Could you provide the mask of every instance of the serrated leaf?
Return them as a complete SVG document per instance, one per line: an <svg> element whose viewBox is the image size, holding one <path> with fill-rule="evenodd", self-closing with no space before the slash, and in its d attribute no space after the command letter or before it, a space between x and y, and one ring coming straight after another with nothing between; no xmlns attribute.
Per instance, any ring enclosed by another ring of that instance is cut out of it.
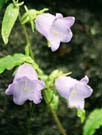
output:
<svg viewBox="0 0 102 135"><path fill-rule="evenodd" d="M0 73L2 73L6 70L10 70L16 66L17 66L25 62L27 62L31 63L29 62L33 60L29 58L31 57L28 57L23 54L16 54L12 56L10 55L6 56L0 59Z"/></svg>
<svg viewBox="0 0 102 135"><path fill-rule="evenodd" d="M2 24L1 32L4 43L7 44L8 43L8 39L12 29L17 18L19 13L19 6L15 7L17 6L13 6L15 5L12 3L10 4L9 4L5 12Z"/></svg>
<svg viewBox="0 0 102 135"><path fill-rule="evenodd" d="M82 124L84 122L85 118L85 110L79 109L77 111L77 115L80 119Z"/></svg>
<svg viewBox="0 0 102 135"><path fill-rule="evenodd" d="M83 131L83 135L93 135L97 129L99 129L102 125L102 109L94 109L96 110L92 111L87 120L84 126Z"/></svg>

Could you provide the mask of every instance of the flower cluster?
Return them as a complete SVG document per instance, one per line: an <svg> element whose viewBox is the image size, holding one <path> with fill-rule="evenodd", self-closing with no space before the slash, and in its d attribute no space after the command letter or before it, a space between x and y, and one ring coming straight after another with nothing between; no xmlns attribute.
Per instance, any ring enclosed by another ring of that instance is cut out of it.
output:
<svg viewBox="0 0 102 135"><path fill-rule="evenodd" d="M38 77L37 73L34 69L31 64L24 63L24 64L19 67L18 68L17 70L12 84L9 85L5 93L8 95L13 95L13 100L15 104L20 105L24 104L26 100L28 100L32 101L36 104L40 103L42 98L41 91L44 89L45 85L44 81L38 79ZM55 17L54 15L47 13L43 13L45 14L38 15L38 16L35 21L36 28L42 35L46 37L50 45L52 51L56 51L59 47L60 46L60 42L68 42L70 41L72 37L72 33L70 27L74 24L75 20L75 18L73 17L63 17L62 14L58 13L57 13ZM79 81L75 79L74 79L71 77L61 76L55 79L55 85L56 89L61 96L68 100L68 106L71 108L75 107L80 109L84 109L84 99L89 97L92 93L93 90L92 89L88 84L89 80L87 76L86 76Z"/></svg>
<svg viewBox="0 0 102 135"><path fill-rule="evenodd" d="M9 95L13 95L13 100L15 104L20 105L24 104L26 100L28 100L32 101L36 104L40 103L42 97L41 94L41 90L44 89L45 85L43 81L42 80L38 80L38 77L36 72L30 64L25 63L25 64L22 65L17 69L15 77L12 84L10 84L6 90L6 94ZM55 81L55 86L60 95L64 97L64 98L68 100L69 106L70 108L74 107L82 109L84 108L84 98L85 98L89 97L92 93L92 91L93 91L91 87L86 84L90 81L89 80L87 76L86 76L79 81L70 77L60 76L62 77L58 77Z"/></svg>

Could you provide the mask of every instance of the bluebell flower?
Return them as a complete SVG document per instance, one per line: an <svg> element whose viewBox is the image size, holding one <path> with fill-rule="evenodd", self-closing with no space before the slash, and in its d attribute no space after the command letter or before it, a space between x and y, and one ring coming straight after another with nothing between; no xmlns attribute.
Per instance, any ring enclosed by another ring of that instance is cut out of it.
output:
<svg viewBox="0 0 102 135"><path fill-rule="evenodd" d="M71 40L72 36L73 35L71 30L70 27L74 24L75 20L75 18L71 16L69 17L63 17L63 15L59 13L55 14L57 15L55 16L49 13L44 13L40 15L39 14L35 21L36 28L38 32L39 32L44 36L45 36L48 41L52 51L56 51L59 47L61 42L67 43L68 42Z"/></svg>
<svg viewBox="0 0 102 135"><path fill-rule="evenodd" d="M59 94L63 97L68 100L68 104L69 108L73 108L74 107L80 109L84 109L84 99L89 97L89 95L90 97L93 91L92 89L87 83L89 82L89 78L86 76L79 81L70 77L69 77L62 76L60 77L55 80L55 86Z"/></svg>
<svg viewBox="0 0 102 135"><path fill-rule="evenodd" d="M13 96L13 100L15 104L20 105L24 104L26 100L32 101L36 104L40 103L42 98L41 92L42 88L43 90L45 85L43 81L38 79L38 76L36 72L32 66L32 65L25 63L19 67L18 68L17 70L12 84L10 84L6 90L6 92L4 92L8 95L12 95Z"/></svg>

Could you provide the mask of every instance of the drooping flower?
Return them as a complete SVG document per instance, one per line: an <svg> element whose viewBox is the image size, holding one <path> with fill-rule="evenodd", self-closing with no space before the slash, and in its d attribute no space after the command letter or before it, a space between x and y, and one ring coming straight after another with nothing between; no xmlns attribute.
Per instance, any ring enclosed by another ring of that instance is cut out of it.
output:
<svg viewBox="0 0 102 135"><path fill-rule="evenodd" d="M40 103L41 101L42 96L41 95L41 90L44 89L45 84L44 83L42 80L38 80L38 77L36 72L30 64L25 63L19 67L18 68L16 72L16 74L12 84L10 84L6 90L5 94L6 93L8 95L13 95L13 100L15 104L20 105L24 104L26 100L32 101L36 104Z"/></svg>
<svg viewBox="0 0 102 135"><path fill-rule="evenodd" d="M87 84L89 81L88 77L86 76L79 81L70 77L60 76L62 77L57 78L55 81L55 86L59 94L63 97L68 100L68 106L71 108L75 107L79 109L84 109L84 99L89 97L89 95L90 97L93 91L91 87Z"/></svg>
<svg viewBox="0 0 102 135"><path fill-rule="evenodd" d="M59 13L55 14L57 15L55 16L49 13L43 13L45 14L38 15L38 16L35 21L37 31L41 33L44 37L45 36L49 43L52 51L56 51L59 47L60 46L60 42L64 42L65 43L70 41L72 37L72 33L70 27L74 24L75 20L75 18L71 16L69 17L63 17L63 15Z"/></svg>

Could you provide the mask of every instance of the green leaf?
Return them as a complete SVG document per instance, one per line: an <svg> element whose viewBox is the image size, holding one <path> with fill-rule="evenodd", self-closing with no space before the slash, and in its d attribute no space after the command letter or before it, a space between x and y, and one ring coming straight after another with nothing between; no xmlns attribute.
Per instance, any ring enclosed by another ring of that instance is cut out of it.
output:
<svg viewBox="0 0 102 135"><path fill-rule="evenodd" d="M85 118L85 110L79 109L77 111L77 115L80 119L82 124L84 122Z"/></svg>
<svg viewBox="0 0 102 135"><path fill-rule="evenodd" d="M93 135L97 129L101 127L102 125L102 109L94 109L96 110L92 111L87 120L84 126L83 131L83 135Z"/></svg>
<svg viewBox="0 0 102 135"><path fill-rule="evenodd" d="M2 27L1 32L4 43L7 44L8 43L8 39L12 29L17 18L19 13L19 6L14 6L14 4L12 3L10 4L9 4L5 12L2 24Z"/></svg>
<svg viewBox="0 0 102 135"><path fill-rule="evenodd" d="M16 54L12 56L10 55L6 56L0 59L0 73L2 73L6 70L10 70L16 66L17 66L25 62L27 62L32 63L32 59L31 58L26 56L22 54Z"/></svg>

